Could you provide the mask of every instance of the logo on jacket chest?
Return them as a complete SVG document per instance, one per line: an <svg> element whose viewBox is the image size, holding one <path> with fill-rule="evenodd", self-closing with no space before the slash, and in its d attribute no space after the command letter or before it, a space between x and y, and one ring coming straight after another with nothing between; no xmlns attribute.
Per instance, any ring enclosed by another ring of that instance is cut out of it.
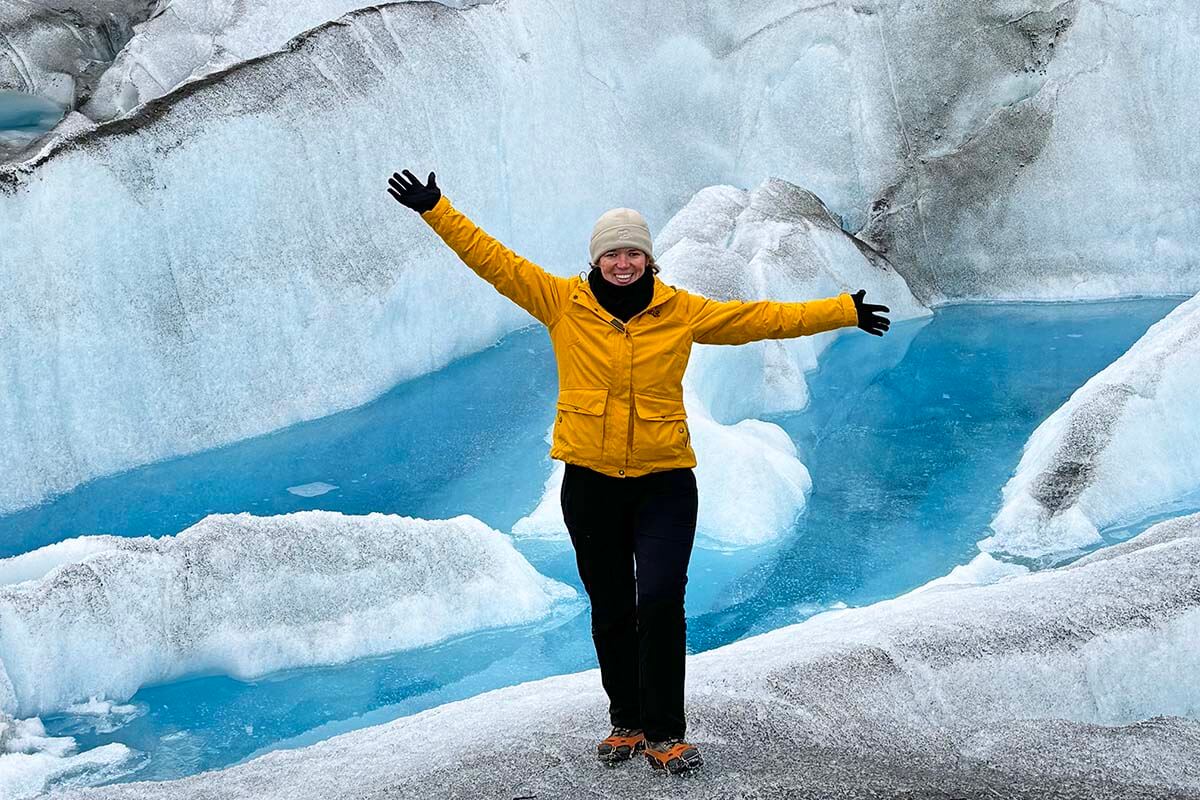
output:
<svg viewBox="0 0 1200 800"><path fill-rule="evenodd" d="M661 313L661 307L656 307L651 309L647 313L651 316L656 318L660 317Z"/></svg>

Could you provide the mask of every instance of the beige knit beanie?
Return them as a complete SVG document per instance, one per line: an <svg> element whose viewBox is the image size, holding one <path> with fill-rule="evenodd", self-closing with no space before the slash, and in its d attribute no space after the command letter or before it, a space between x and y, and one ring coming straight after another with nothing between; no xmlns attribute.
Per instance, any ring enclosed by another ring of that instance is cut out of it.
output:
<svg viewBox="0 0 1200 800"><path fill-rule="evenodd" d="M642 250L649 261L653 262L652 241L648 226L642 214L635 210L624 208L614 208L601 215L594 226L590 241L590 251L591 263L595 265L602 254L611 250L626 247Z"/></svg>

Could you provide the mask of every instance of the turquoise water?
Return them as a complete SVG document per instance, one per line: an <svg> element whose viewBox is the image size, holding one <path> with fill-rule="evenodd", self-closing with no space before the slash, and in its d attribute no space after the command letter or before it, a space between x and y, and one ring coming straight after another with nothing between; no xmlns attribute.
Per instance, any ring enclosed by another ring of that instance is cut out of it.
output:
<svg viewBox="0 0 1200 800"><path fill-rule="evenodd" d="M1115 359L1153 323L1181 301L1161 299L1089 304L946 306L931 319L897 324L883 341L859 332L836 341L811 379L814 401L805 412L774 417L794 438L815 481L808 509L791 535L772 545L729 553L696 550L688 588L689 648L697 652L805 618L835 602L858 606L902 593L971 560L1031 430L1090 376ZM435 518L469 513L504 531L538 503L549 467L544 436L551 421L555 383L547 336L538 327L513 333L496 346L394 389L369 405L221 449L144 467L90 483L45 505L0 519L0 555L12 554L76 535L100 532L133 535L176 533L209 513L246 511L268 515L315 507L357 514L379 511ZM44 719L51 735L76 735L81 750L116 740L149 755L135 779L164 779L228 765L271 749L300 745L508 684L595 666L584 605L575 603L539 625L472 635L429 648L332 667L294 670L248 682L209 675L140 690L131 701L141 714L111 731L84 717L61 716ZM568 542L517 542L539 571L580 588ZM297 497L286 488L318 480L339 487L315 498Z"/></svg>
<svg viewBox="0 0 1200 800"><path fill-rule="evenodd" d="M53 102L39 96L12 90L0 90L0 133L11 131L40 133L49 130L61 119L64 113L63 109Z"/></svg>

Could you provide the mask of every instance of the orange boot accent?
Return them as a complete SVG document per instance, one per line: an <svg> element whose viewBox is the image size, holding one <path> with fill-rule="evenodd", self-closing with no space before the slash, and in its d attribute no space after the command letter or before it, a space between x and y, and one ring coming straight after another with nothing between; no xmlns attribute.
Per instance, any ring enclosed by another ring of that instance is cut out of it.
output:
<svg viewBox="0 0 1200 800"><path fill-rule="evenodd" d="M644 754L648 762L657 770L663 770L673 774L684 774L701 766L703 762L698 749L693 745L678 739L674 739L663 742L647 742Z"/></svg>
<svg viewBox="0 0 1200 800"><path fill-rule="evenodd" d="M645 738L643 732L637 729L614 727L612 733L597 745L597 755L600 760L609 763L616 763L630 759L634 755L643 751L645 744Z"/></svg>

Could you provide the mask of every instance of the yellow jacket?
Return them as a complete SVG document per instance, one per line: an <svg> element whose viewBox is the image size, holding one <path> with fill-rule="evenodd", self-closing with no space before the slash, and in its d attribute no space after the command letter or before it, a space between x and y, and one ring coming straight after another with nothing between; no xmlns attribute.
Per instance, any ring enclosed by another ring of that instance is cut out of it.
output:
<svg viewBox="0 0 1200 800"><path fill-rule="evenodd" d="M855 306L849 293L809 302L741 301L718 302L668 285L655 276L652 298L647 308L624 323L607 313L594 296L586 279L558 277L516 254L475 225L443 197L422 217L469 268L548 327L557 363L559 391L550 457L617 477L633 477L660 470L696 466L684 409L682 381L692 344L740 344L763 339L791 338L858 324Z"/></svg>

